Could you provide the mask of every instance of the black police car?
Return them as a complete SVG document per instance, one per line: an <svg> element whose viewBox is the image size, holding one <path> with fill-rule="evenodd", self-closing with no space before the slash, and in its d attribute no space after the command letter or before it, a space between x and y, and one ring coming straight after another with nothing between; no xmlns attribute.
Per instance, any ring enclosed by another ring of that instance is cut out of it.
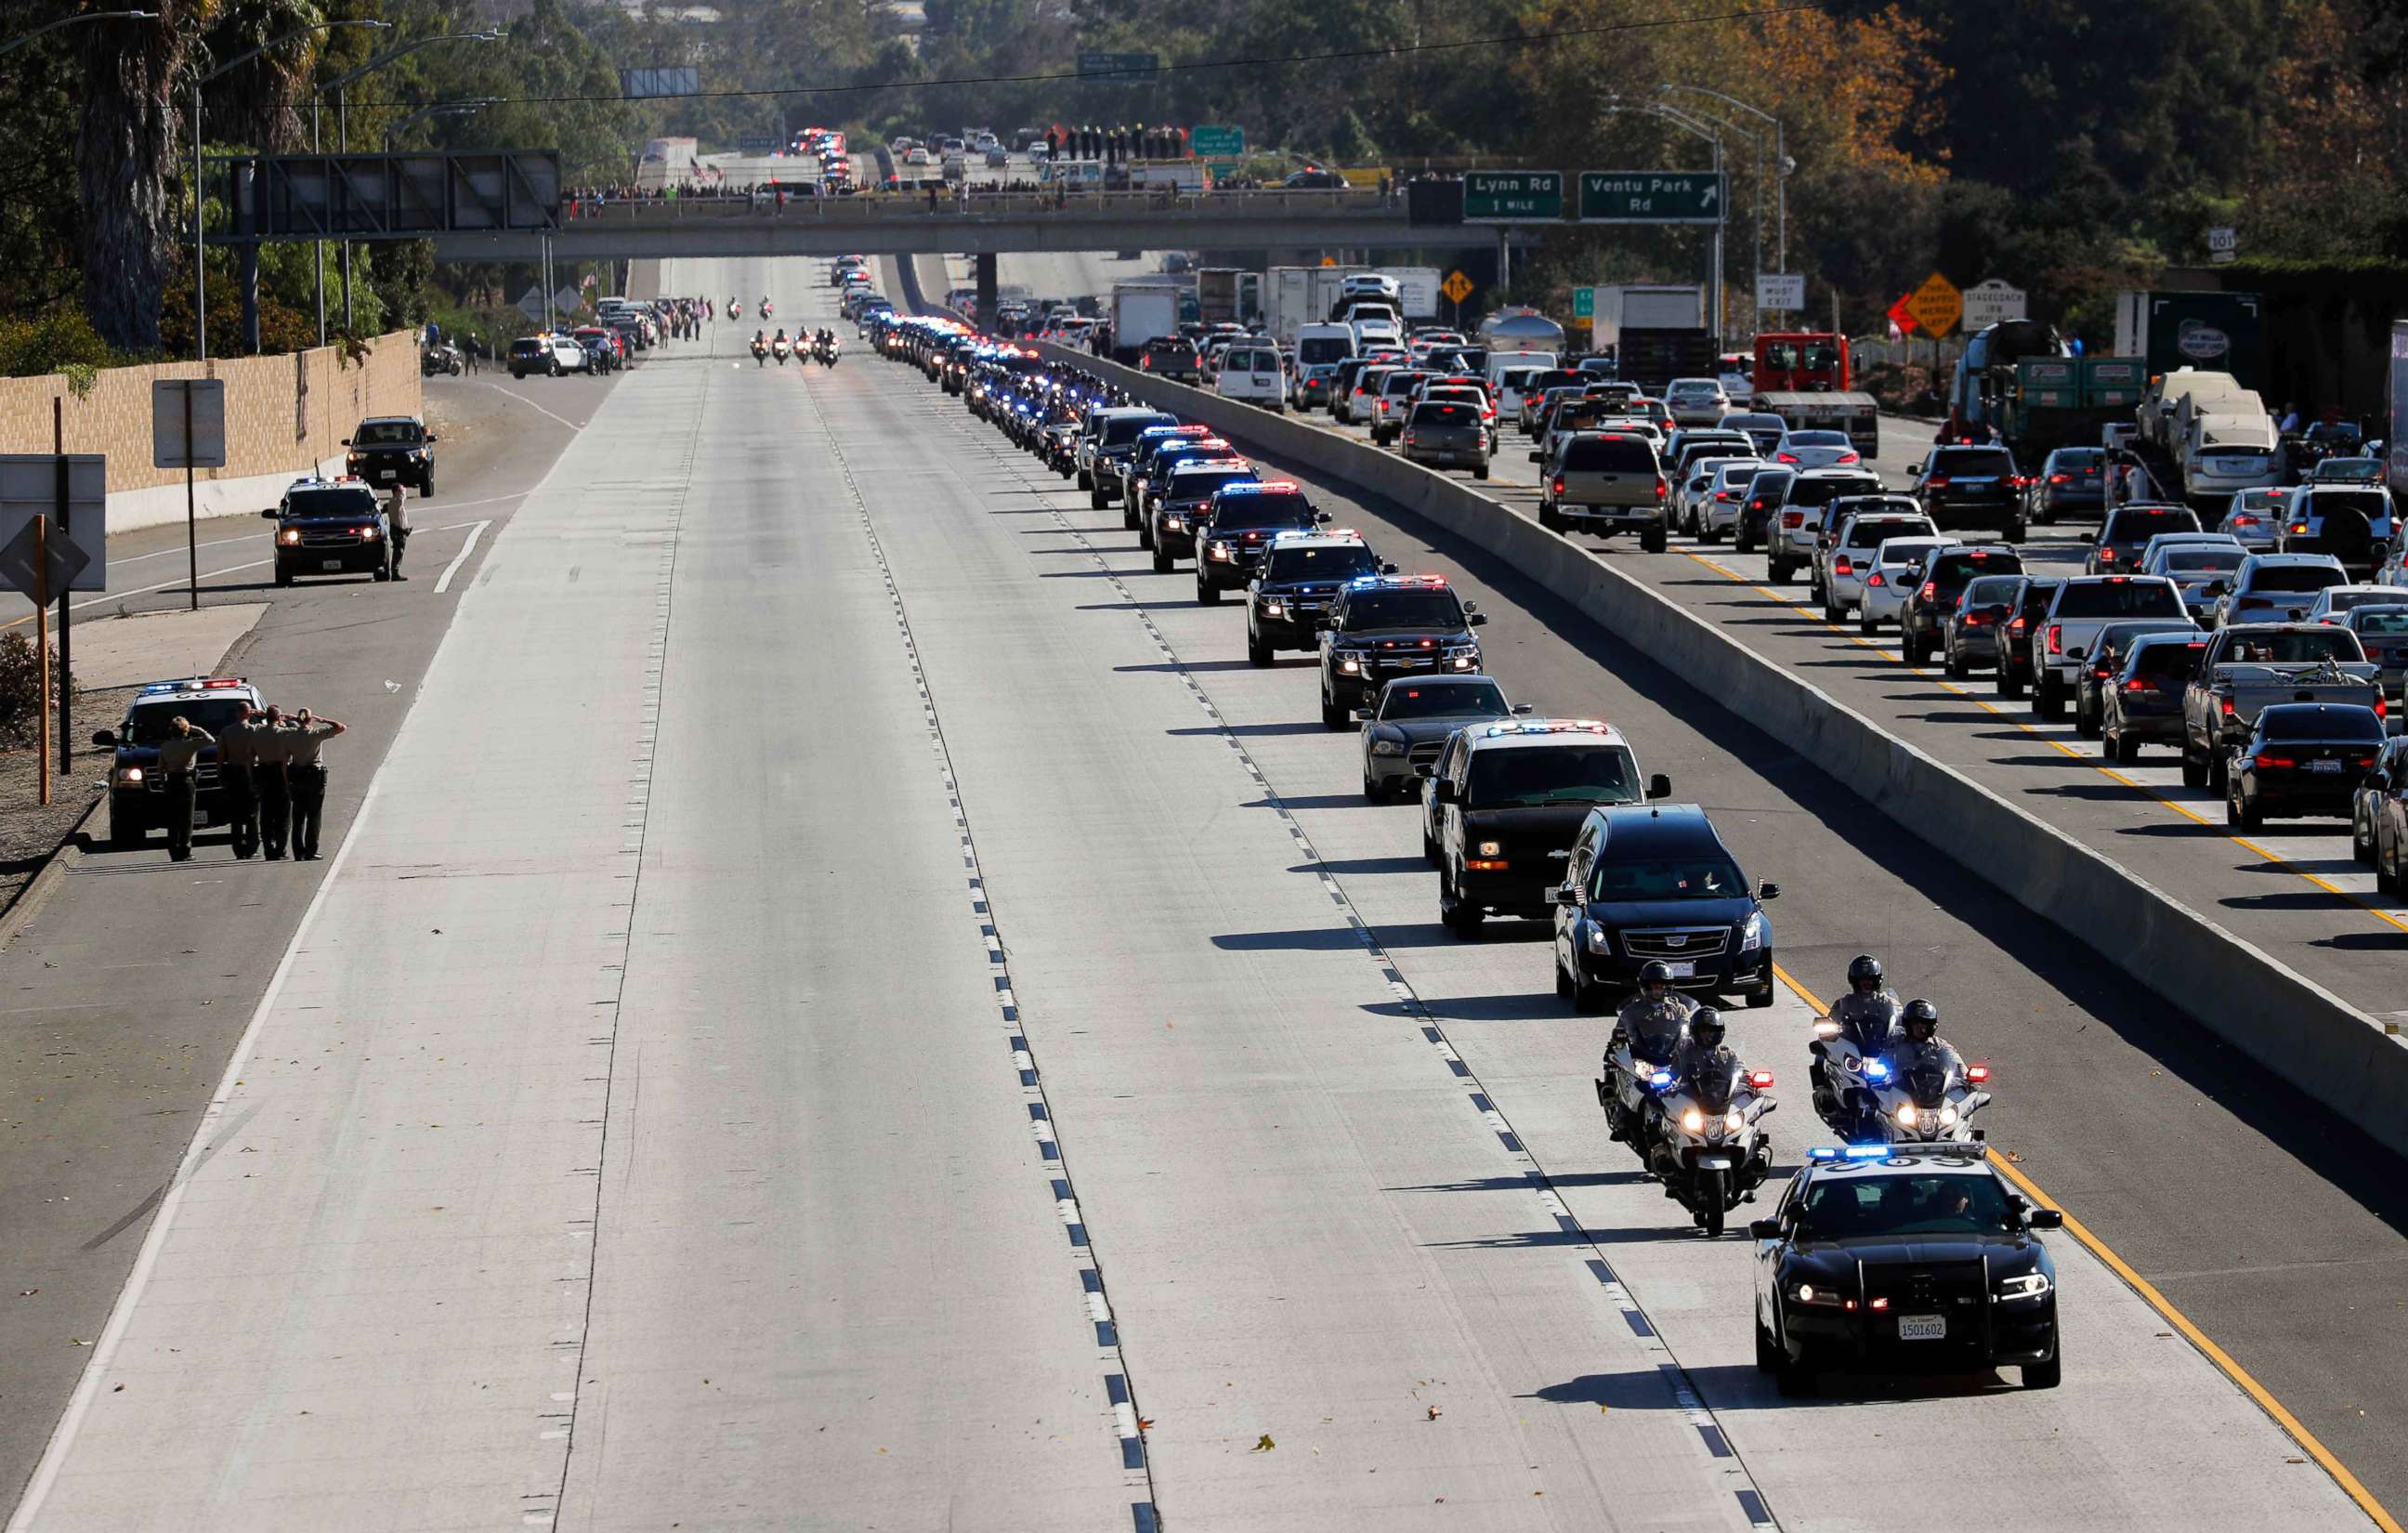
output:
<svg viewBox="0 0 2408 1533"><path fill-rule="evenodd" d="M1518 719L1459 729L1449 738L1428 774L1431 782L1424 799L1424 852L1440 869L1440 907L1442 923L1458 937L1471 937L1487 914L1543 919L1552 911L1574 833L1598 805L1634 805L1641 802L1641 775L1632 750L1613 727L1597 720ZM1652 796L1670 795L1670 780L1658 774L1645 785Z"/></svg>
<svg viewBox="0 0 2408 1533"><path fill-rule="evenodd" d="M1356 578L1395 572L1394 565L1382 565L1354 532L1336 529L1326 531L1289 530L1273 534L1268 549L1246 590L1247 653L1256 666L1269 666L1277 651L1314 649L1319 626L1330 609L1340 588Z"/></svg>
<svg viewBox="0 0 2408 1533"><path fill-rule="evenodd" d="M1229 480L1217 486L1204 506L1189 516L1194 537L1197 600L1205 605L1218 603L1222 591L1243 588L1262 566L1271 540L1283 532L1312 529L1330 520L1327 513L1315 509L1299 486L1288 481L1264 481ZM1191 470L1174 472L1172 494L1176 493Z"/></svg>
<svg viewBox="0 0 2408 1533"><path fill-rule="evenodd" d="M2062 1213L2032 1206L1989 1167L1975 1145L1935 1143L1813 1148L1784 1193L1773 1218L1754 1222L1756 1362L1788 1395L1804 1394L1820 1372L1957 1373L2018 1364L2026 1388L2055 1388L2062 1376L2054 1260L2035 1232L2062 1227Z"/></svg>
<svg viewBox="0 0 2408 1533"><path fill-rule="evenodd" d="M373 417L361 422L352 437L345 439L348 475L380 488L397 484L417 489L422 497L432 497L435 485L435 459L433 445L440 438L427 432L423 422L411 416Z"/></svg>
<svg viewBox="0 0 2408 1533"><path fill-rule="evenodd" d="M1200 524L1207 520L1214 494L1226 486L1258 483L1260 476L1254 466L1238 459L1194 459L1171 466L1159 493L1152 497L1145 518L1154 571L1168 574L1177 557L1203 555L1197 535ZM1217 588L1211 598L1203 597L1204 583L1199 571L1198 599L1217 599Z"/></svg>
<svg viewBox="0 0 2408 1533"><path fill-rule="evenodd" d="M1318 641L1322 722L1330 730L1348 727L1354 712L1388 681L1400 677L1477 672L1482 668L1480 646L1470 630L1486 623L1486 616L1458 597L1440 575L1361 577L1341 588Z"/></svg>
<svg viewBox="0 0 2408 1533"><path fill-rule="evenodd" d="M262 511L262 517L276 522L274 578L277 586L290 586L297 576L369 572L377 581L390 580L393 573L391 537L381 498L363 481L348 477L337 480L301 480L292 484L278 508Z"/></svg>
<svg viewBox="0 0 2408 1533"><path fill-rule="evenodd" d="M118 728L94 732L92 742L115 752L108 773L110 844L115 851L138 847L151 830L166 828L165 781L155 769L159 747L168 737L178 715L218 738L240 721L245 709L264 707L260 693L246 679L237 677L194 677L147 683L137 691ZM215 745L204 746L194 766L194 814L202 823L213 824L225 819Z"/></svg>
<svg viewBox="0 0 2408 1533"><path fill-rule="evenodd" d="M1556 989L1582 1010L1598 1010L1613 997L1635 989L1641 967L1656 960L1669 965L1676 989L1742 998L1751 1007L1768 1007L1774 997L1774 936L1761 904L1779 895L1777 884L1751 885L1701 807L1660 804L1645 808L1602 809L1589 812L1574 836L1555 901L1554 950Z"/></svg>

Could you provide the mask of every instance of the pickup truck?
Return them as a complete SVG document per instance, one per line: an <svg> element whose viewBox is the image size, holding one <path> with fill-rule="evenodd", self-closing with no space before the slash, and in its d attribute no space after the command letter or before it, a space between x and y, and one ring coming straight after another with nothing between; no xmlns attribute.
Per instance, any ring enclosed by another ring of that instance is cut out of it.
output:
<svg viewBox="0 0 2408 1533"><path fill-rule="evenodd" d="M2042 720L2059 720L2075 686L2078 670L2103 628L2113 623L2149 619L2186 620L2188 615L2178 587L2170 580L2147 576L2087 575L2064 580L2045 614L2032 629L2028 638L2034 690L2034 710Z"/></svg>
<svg viewBox="0 0 2408 1533"><path fill-rule="evenodd" d="M2219 794L2225 793L2230 752L2249 738L2260 709L2273 704L2299 702L2355 705L2384 712L2385 706L2376 666L2367 661L2358 635L2343 626L2315 623L2240 623L2221 628L2211 637L2184 698L2183 778L2187 786L2210 785Z"/></svg>

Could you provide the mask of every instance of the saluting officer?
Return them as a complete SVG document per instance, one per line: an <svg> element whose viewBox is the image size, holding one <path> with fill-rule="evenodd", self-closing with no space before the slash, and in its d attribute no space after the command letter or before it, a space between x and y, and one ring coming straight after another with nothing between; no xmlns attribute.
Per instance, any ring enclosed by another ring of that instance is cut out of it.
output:
<svg viewBox="0 0 2408 1533"><path fill-rule="evenodd" d="M236 859L249 860L260 847L260 831L254 775L260 738L265 727L256 709L244 704L236 725L218 740L221 785L228 809L232 850Z"/></svg>
<svg viewBox="0 0 2408 1533"><path fill-rule="evenodd" d="M189 861L197 764L201 750L214 742L214 737L179 714L171 720L171 731L159 746L156 767L165 775L169 852L173 862Z"/></svg>
<svg viewBox="0 0 2408 1533"><path fill-rule="evenodd" d="M265 710L265 724L256 744L252 774L265 860L283 860L290 826L290 799L286 771L292 735L280 707L271 704Z"/></svg>
<svg viewBox="0 0 2408 1533"><path fill-rule="evenodd" d="M319 756L324 741L347 732L348 725L338 721L315 718L308 709L298 710L292 727L286 731L287 768L291 804L292 847L295 860L317 860L319 835L327 773Z"/></svg>

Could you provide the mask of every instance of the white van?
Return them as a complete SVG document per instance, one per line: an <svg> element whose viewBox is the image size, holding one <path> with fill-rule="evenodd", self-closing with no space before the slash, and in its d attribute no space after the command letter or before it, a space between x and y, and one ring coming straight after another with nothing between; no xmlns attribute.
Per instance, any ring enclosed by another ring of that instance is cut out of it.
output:
<svg viewBox="0 0 2408 1533"><path fill-rule="evenodd" d="M1223 350L1211 384L1212 391L1224 398L1254 404L1275 413L1283 413L1285 406L1285 381L1280 352L1272 341L1247 337L1232 341Z"/></svg>
<svg viewBox="0 0 2408 1533"><path fill-rule="evenodd" d="M1295 374L1290 385L1290 403L1300 409L1327 405L1330 386L1340 364L1355 354L1354 333L1349 325L1329 323L1308 323L1297 326L1295 340Z"/></svg>
<svg viewBox="0 0 2408 1533"><path fill-rule="evenodd" d="M1485 373L1493 393L1498 388L1502 373L1515 368L1551 370L1558 367L1558 353L1542 351L1504 351L1491 350L1486 356Z"/></svg>

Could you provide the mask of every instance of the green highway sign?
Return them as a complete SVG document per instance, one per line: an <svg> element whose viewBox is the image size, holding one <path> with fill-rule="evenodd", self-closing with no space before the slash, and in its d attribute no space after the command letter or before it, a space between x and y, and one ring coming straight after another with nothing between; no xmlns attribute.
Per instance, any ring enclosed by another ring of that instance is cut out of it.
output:
<svg viewBox="0 0 2408 1533"><path fill-rule="evenodd" d="M1559 221L1565 216L1563 172L1557 171L1466 171L1464 175L1464 221L1468 222L1507 222Z"/></svg>
<svg viewBox="0 0 2408 1533"><path fill-rule="evenodd" d="M1159 54L1152 52L1082 51L1077 56L1077 73L1081 76L1132 76L1156 74L1160 67Z"/></svg>
<svg viewBox="0 0 2408 1533"><path fill-rule="evenodd" d="M1583 285L1572 288L1574 318L1593 319L1595 312L1595 286Z"/></svg>
<svg viewBox="0 0 2408 1533"><path fill-rule="evenodd" d="M1191 130L1190 143L1193 153L1198 157L1234 160L1245 154L1245 135L1241 126L1197 125Z"/></svg>
<svg viewBox="0 0 2408 1533"><path fill-rule="evenodd" d="M1724 175L1709 171L1584 171L1580 177L1580 222L1628 223L1716 223L1724 221L1727 210Z"/></svg>

